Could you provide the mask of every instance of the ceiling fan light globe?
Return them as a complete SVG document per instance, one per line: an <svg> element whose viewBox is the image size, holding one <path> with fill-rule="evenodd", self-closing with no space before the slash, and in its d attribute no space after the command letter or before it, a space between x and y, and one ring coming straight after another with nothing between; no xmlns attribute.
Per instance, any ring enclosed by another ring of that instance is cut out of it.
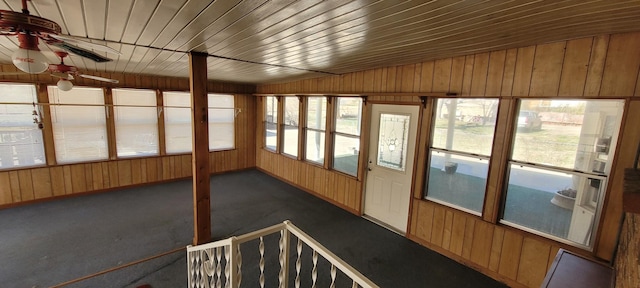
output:
<svg viewBox="0 0 640 288"><path fill-rule="evenodd" d="M69 91L73 88L73 84L71 81L64 79L60 79L57 83L57 87L62 91Z"/></svg>
<svg viewBox="0 0 640 288"><path fill-rule="evenodd" d="M31 50L20 48L13 53L12 57L12 61L15 66L20 70L27 73L32 74L38 74L43 72L47 70L48 68L47 58L40 51L36 50Z"/></svg>

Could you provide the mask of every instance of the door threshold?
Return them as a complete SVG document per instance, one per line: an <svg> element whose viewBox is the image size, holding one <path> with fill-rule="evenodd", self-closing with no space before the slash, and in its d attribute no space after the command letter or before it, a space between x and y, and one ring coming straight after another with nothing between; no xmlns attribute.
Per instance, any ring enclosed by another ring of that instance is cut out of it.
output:
<svg viewBox="0 0 640 288"><path fill-rule="evenodd" d="M405 237L406 232L404 232L380 220L368 215L364 214L362 217L365 219L370 221L378 225L404 237Z"/></svg>

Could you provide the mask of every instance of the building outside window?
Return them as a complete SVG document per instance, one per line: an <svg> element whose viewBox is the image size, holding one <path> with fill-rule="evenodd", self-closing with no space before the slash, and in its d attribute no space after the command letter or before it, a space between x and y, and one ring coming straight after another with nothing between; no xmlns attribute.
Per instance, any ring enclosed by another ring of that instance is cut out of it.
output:
<svg viewBox="0 0 640 288"><path fill-rule="evenodd" d="M515 124L516 128L513 147L508 169L508 178L501 223L512 226L565 243L591 250L595 240L593 236L598 224L619 132L624 105L624 100L565 100L531 99L521 101Z"/></svg>
<svg viewBox="0 0 640 288"><path fill-rule="evenodd" d="M166 153L170 154L185 153L190 153L192 150L192 137L191 114L190 105L191 107L191 97L189 92L163 92L163 96L165 129L165 133Z"/></svg>
<svg viewBox="0 0 640 288"><path fill-rule="evenodd" d="M152 90L134 89L113 89L112 94L114 106L117 155L119 157L131 157L159 155L158 132L158 110L156 102L156 92Z"/></svg>
<svg viewBox="0 0 640 288"><path fill-rule="evenodd" d="M282 123L283 129L282 128L283 136L283 144L282 153L295 157L298 157L299 121L300 117L299 116L300 102L298 97L283 97L284 103L284 123Z"/></svg>
<svg viewBox="0 0 640 288"><path fill-rule="evenodd" d="M360 145L362 114L362 99L358 98L338 97L336 103L335 124L333 150L333 169L340 171L353 176L357 176Z"/></svg>
<svg viewBox="0 0 640 288"><path fill-rule="evenodd" d="M494 135L498 103L498 99L437 99L434 109L431 146L429 150L429 166L427 170L425 192L427 199L477 215L481 215L483 207L490 159Z"/></svg>
<svg viewBox="0 0 640 288"><path fill-rule="evenodd" d="M108 159L108 144L105 107L103 90L99 88L75 87L69 91L61 91L55 86L49 86L48 89L54 139L56 157L58 164L103 160Z"/></svg>
<svg viewBox="0 0 640 288"><path fill-rule="evenodd" d="M305 143L305 159L318 164L324 164L325 155L325 139L326 121L327 97L308 97L307 100L306 112Z"/></svg>
<svg viewBox="0 0 640 288"><path fill-rule="evenodd" d="M265 141L265 146L267 150L277 151L277 138L278 133L277 129L278 117L278 98L275 96L268 96L264 98L265 102L265 117L264 121Z"/></svg>
<svg viewBox="0 0 640 288"><path fill-rule="evenodd" d="M1 83L0 89L0 169L35 166L46 164L43 141L42 131L39 127L42 115L40 107L37 104L37 92L34 85L28 84L23 84Z"/></svg>
<svg viewBox="0 0 640 288"><path fill-rule="evenodd" d="M216 151L234 149L235 147L235 115L234 96L232 95L214 94L208 94L208 103L209 147L210 151Z"/></svg>

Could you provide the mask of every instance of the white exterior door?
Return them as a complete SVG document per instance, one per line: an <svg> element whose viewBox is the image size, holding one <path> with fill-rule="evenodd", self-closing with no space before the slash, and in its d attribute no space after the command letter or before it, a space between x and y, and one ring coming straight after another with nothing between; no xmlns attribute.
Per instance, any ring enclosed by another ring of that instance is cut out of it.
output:
<svg viewBox="0 0 640 288"><path fill-rule="evenodd" d="M364 210L365 215L378 221L400 232L406 232L412 188L413 168L418 124L419 106L401 105L392 105L372 104L370 142L366 182Z"/></svg>

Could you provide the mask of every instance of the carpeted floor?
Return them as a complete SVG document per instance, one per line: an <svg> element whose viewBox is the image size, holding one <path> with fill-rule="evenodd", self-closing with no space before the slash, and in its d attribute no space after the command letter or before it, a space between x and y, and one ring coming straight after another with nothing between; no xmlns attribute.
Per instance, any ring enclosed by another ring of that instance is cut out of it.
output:
<svg viewBox="0 0 640 288"><path fill-rule="evenodd" d="M0 282L2 287L47 287L188 245L193 235L191 181L181 181L84 196L0 210ZM250 170L212 176L212 228L214 240L249 232L281 222L288 219L382 287L507 287L486 276L425 248L401 236L343 210L256 170ZM67 287L134 287L147 283L155 288L168 287L185 287L187 282L185 252L178 252L73 284ZM250 245L243 253L243 287L257 287L256 267L248 263L257 257L257 250ZM267 269L276 269L272 258L267 263ZM268 288L277 281L269 275ZM303 265L303 271L310 272L308 263Z"/></svg>

